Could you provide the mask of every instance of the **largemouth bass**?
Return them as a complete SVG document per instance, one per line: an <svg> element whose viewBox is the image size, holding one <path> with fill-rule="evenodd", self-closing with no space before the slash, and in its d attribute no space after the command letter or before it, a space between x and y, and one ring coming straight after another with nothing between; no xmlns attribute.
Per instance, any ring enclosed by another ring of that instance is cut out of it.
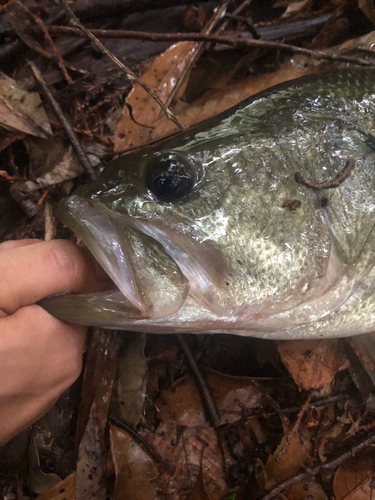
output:
<svg viewBox="0 0 375 500"><path fill-rule="evenodd" d="M60 220L76 232L114 282L117 288L96 294L55 296L42 301L42 305L59 319L82 324L155 333L178 332L228 333L278 339L350 336L375 331L375 71L352 69L305 77L267 90L192 130L160 143L155 147L121 157L108 166L97 180L79 188L73 195L60 203L57 214Z"/></svg>

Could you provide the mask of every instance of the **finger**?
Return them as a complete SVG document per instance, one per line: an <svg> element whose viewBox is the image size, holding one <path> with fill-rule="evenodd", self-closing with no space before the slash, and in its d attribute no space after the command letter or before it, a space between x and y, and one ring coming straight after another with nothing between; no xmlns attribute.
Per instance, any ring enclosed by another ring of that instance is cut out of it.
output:
<svg viewBox="0 0 375 500"><path fill-rule="evenodd" d="M44 240L36 239L25 239L21 240L11 240L4 242L0 244L0 251L13 249L38 243L42 242Z"/></svg>
<svg viewBox="0 0 375 500"><path fill-rule="evenodd" d="M97 274L91 260L87 259L79 248L68 240L56 240L48 242L43 242L0 252L0 308L7 314L11 314L21 307L33 304L47 296L66 292L71 293L78 293L93 292L108 289L109 285L108 279L104 281Z"/></svg>

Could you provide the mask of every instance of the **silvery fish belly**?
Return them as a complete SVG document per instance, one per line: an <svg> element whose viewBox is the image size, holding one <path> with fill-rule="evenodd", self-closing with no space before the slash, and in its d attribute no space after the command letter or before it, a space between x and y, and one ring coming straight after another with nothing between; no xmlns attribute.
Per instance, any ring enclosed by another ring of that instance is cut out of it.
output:
<svg viewBox="0 0 375 500"><path fill-rule="evenodd" d="M114 282L116 288L96 294L55 296L44 300L42 305L58 318L75 323L146 332L221 332L270 338L306 338L356 335L375 330L375 71L355 69L311 76L280 85L258 95L196 128L143 151L121 157L108 166L98 179L78 189L75 194L61 202L57 214L60 220L76 232Z"/></svg>

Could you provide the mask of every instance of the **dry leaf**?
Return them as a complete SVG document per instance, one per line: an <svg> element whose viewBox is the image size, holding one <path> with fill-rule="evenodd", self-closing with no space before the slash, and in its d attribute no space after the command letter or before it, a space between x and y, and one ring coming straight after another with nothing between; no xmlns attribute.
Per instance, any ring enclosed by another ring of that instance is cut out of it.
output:
<svg viewBox="0 0 375 500"><path fill-rule="evenodd" d="M118 361L118 367L112 395L111 407L112 413L123 420L128 424L134 427L138 424L141 418L146 391L148 366L144 354L144 350L147 334L136 333L127 335L125 343L120 349Z"/></svg>
<svg viewBox="0 0 375 500"><path fill-rule="evenodd" d="M48 118L42 106L41 100L38 93L33 92L29 92L25 90L14 80L3 73L0 73L0 125L8 130L21 132L43 138L46 138L52 135L52 131L49 122Z"/></svg>
<svg viewBox="0 0 375 500"><path fill-rule="evenodd" d="M153 129L148 127L153 126L156 120L164 113L152 97L144 90L140 86L136 85L129 94L127 102L132 108L133 117L138 123L134 122L131 117L128 108L124 107L122 118L119 123L116 131L114 147L115 151L119 151L132 147L144 145L153 140ZM192 42L182 42L172 46L154 60L151 66L142 76L142 80L152 89L158 91L160 97L163 102L167 101L174 89L178 80L196 49L198 43Z"/></svg>
<svg viewBox="0 0 375 500"><path fill-rule="evenodd" d="M209 387L213 398L219 410L225 410L221 417L221 424L232 423L242 418L238 401L249 409L259 406L263 399L263 394L260 389L254 386L250 377L237 377L224 374L211 370L207 377L207 384ZM161 393L155 402L156 406L159 410L158 417L164 421L171 421L179 425L185 425L190 427L199 426L208 426L205 416L200 395L195 382L191 376L187 376L177 381L169 388Z"/></svg>
<svg viewBox="0 0 375 500"><path fill-rule="evenodd" d="M210 500L222 500L223 496L227 491L227 487L223 471L222 454L218 444L216 431L212 428L191 427L183 430L178 426L172 423L161 423L155 434L147 433L147 440L158 452L166 466L166 471L161 475L162 485L162 491L170 498L174 500L188 500L202 470L202 480L205 492Z"/></svg>
<svg viewBox="0 0 375 500"><path fill-rule="evenodd" d="M358 0L358 5L359 7L370 21L371 23L375 25L375 10L374 1L372 0Z"/></svg>
<svg viewBox="0 0 375 500"><path fill-rule="evenodd" d="M298 472L303 465L307 464L310 459L311 444L310 437L308 432L300 428L299 430L292 438L289 443L286 433L282 438L281 442L273 454L269 456L267 461L257 478L258 484L267 490L274 486L277 482L285 480L298 473Z"/></svg>
<svg viewBox="0 0 375 500"><path fill-rule="evenodd" d="M33 492L38 494L43 493L51 489L55 486L61 482L61 478L57 474L51 473L45 473L41 470L40 465L40 460L38 448L35 439L32 438L29 451L30 483L30 487Z"/></svg>
<svg viewBox="0 0 375 500"><path fill-rule="evenodd" d="M296 67L290 63L284 63L277 71L244 80L236 84L227 86L214 93L206 94L190 105L182 104L174 110L175 115L183 126L187 128L218 114L236 105L251 96L280 83L294 79L306 75L318 72L320 65L313 64L302 67ZM176 131L176 126L164 117L161 117L155 124L155 130L152 136L153 140L159 139Z"/></svg>
<svg viewBox="0 0 375 500"><path fill-rule="evenodd" d="M375 459L372 451L351 458L341 465L336 472L333 483L333 489L335 496L335 500L368 500L374 496L370 486L373 481L375 466Z"/></svg>
<svg viewBox="0 0 375 500"><path fill-rule="evenodd" d="M75 473L72 473L62 481L53 488L46 492L38 496L36 500L75 500Z"/></svg>
<svg viewBox="0 0 375 500"><path fill-rule="evenodd" d="M157 467L148 454L124 431L115 426L110 425L110 437L112 457L115 469L116 478L114 490L112 497L113 500L158 500L158 478L159 472Z"/></svg>
<svg viewBox="0 0 375 500"><path fill-rule="evenodd" d="M307 390L319 388L331 382L335 376L337 372L345 369L349 366L349 362L345 355L342 344L340 340L332 339L326 340L308 340L278 341L278 348L282 361L298 386Z"/></svg>
<svg viewBox="0 0 375 500"><path fill-rule="evenodd" d="M97 413L95 400L92 405L86 428L79 446L76 470L76 486L75 491L77 499L82 500L92 500L93 497L97 500L106 500L106 482L105 477L106 471L105 467L104 444L104 433Z"/></svg>

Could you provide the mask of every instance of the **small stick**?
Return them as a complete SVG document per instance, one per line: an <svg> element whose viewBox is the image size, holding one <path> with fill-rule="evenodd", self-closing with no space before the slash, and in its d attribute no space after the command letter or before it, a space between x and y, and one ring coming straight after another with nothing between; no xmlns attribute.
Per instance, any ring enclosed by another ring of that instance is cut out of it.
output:
<svg viewBox="0 0 375 500"><path fill-rule="evenodd" d="M75 26L76 26L100 49L102 53L106 55L119 67L124 71L129 81L138 83L159 105L166 115L166 117L177 125L181 131L185 130L183 126L170 110L165 105L157 93L149 87L132 71L126 66L113 54L87 29L82 25L71 9L66 0L62 0L67 13L70 18L70 23Z"/></svg>
<svg viewBox="0 0 375 500"><path fill-rule="evenodd" d="M373 433L363 439L356 445L338 457L324 462L315 467L307 468L304 472L300 473L285 481L281 482L263 496L260 500L272 500L281 492L285 489L299 482L302 482L308 480L310 476L315 476L322 470L332 470L338 467L348 459L354 456L361 451L371 446L375 441L375 433Z"/></svg>
<svg viewBox="0 0 375 500"><path fill-rule="evenodd" d="M71 126L61 110L60 106L54 98L48 87L44 81L39 71L33 62L28 61L28 63L36 80L37 80L41 87L43 94L55 112L59 121L64 129L80 161L92 180L96 178L96 174L89 159L79 143L78 139Z"/></svg>
<svg viewBox="0 0 375 500"><path fill-rule="evenodd" d="M297 434L301 421L303 416L306 412L312 399L313 393L311 392L299 412L297 416L296 422L294 423L293 427L286 437L286 443L284 447L280 452L276 460L278 462L280 461L282 456L285 454L289 447L293 439Z"/></svg>
<svg viewBox="0 0 375 500"><path fill-rule="evenodd" d="M59 67L68 83L71 84L74 82L68 73L60 51L55 44L47 28L41 19L33 13L30 9L20 2L20 0L15 0L16 4L26 12L42 30L46 40L51 47Z"/></svg>
<svg viewBox="0 0 375 500"><path fill-rule="evenodd" d="M168 41L172 42L183 41L195 41L212 42L227 45L234 47L249 47L270 48L303 54L318 60L340 61L365 66L373 67L374 63L361 58L336 54L329 54L322 51L313 50L285 43L273 41L251 39L231 38L227 36L213 35L209 34L205 35L194 33L151 33L135 31L121 30L107 30L93 29L89 31L85 29L88 36L93 37L112 39L130 39L150 41L156 42L161 41ZM49 30L51 34L65 34L83 36L79 29L62 26L51 26Z"/></svg>
<svg viewBox="0 0 375 500"><path fill-rule="evenodd" d="M295 173L295 179L297 183L302 184L310 188L319 190L326 189L334 188L339 186L350 174L355 165L355 160L351 159L346 161L344 169L332 179L320 183L316 183L312 181L306 179L298 172Z"/></svg>
<svg viewBox="0 0 375 500"><path fill-rule="evenodd" d="M162 463L162 459L150 444L134 429L128 425L121 419L115 416L110 415L108 419L109 422L114 425L130 434L140 445L144 447L147 452L157 465Z"/></svg>
<svg viewBox="0 0 375 500"><path fill-rule="evenodd" d="M203 401L210 419L212 427L217 428L221 424L221 420L219 412L214 402L209 389L194 358L194 357L185 341L182 334L176 334L177 339L184 354L186 358L190 368L193 374L202 396Z"/></svg>

